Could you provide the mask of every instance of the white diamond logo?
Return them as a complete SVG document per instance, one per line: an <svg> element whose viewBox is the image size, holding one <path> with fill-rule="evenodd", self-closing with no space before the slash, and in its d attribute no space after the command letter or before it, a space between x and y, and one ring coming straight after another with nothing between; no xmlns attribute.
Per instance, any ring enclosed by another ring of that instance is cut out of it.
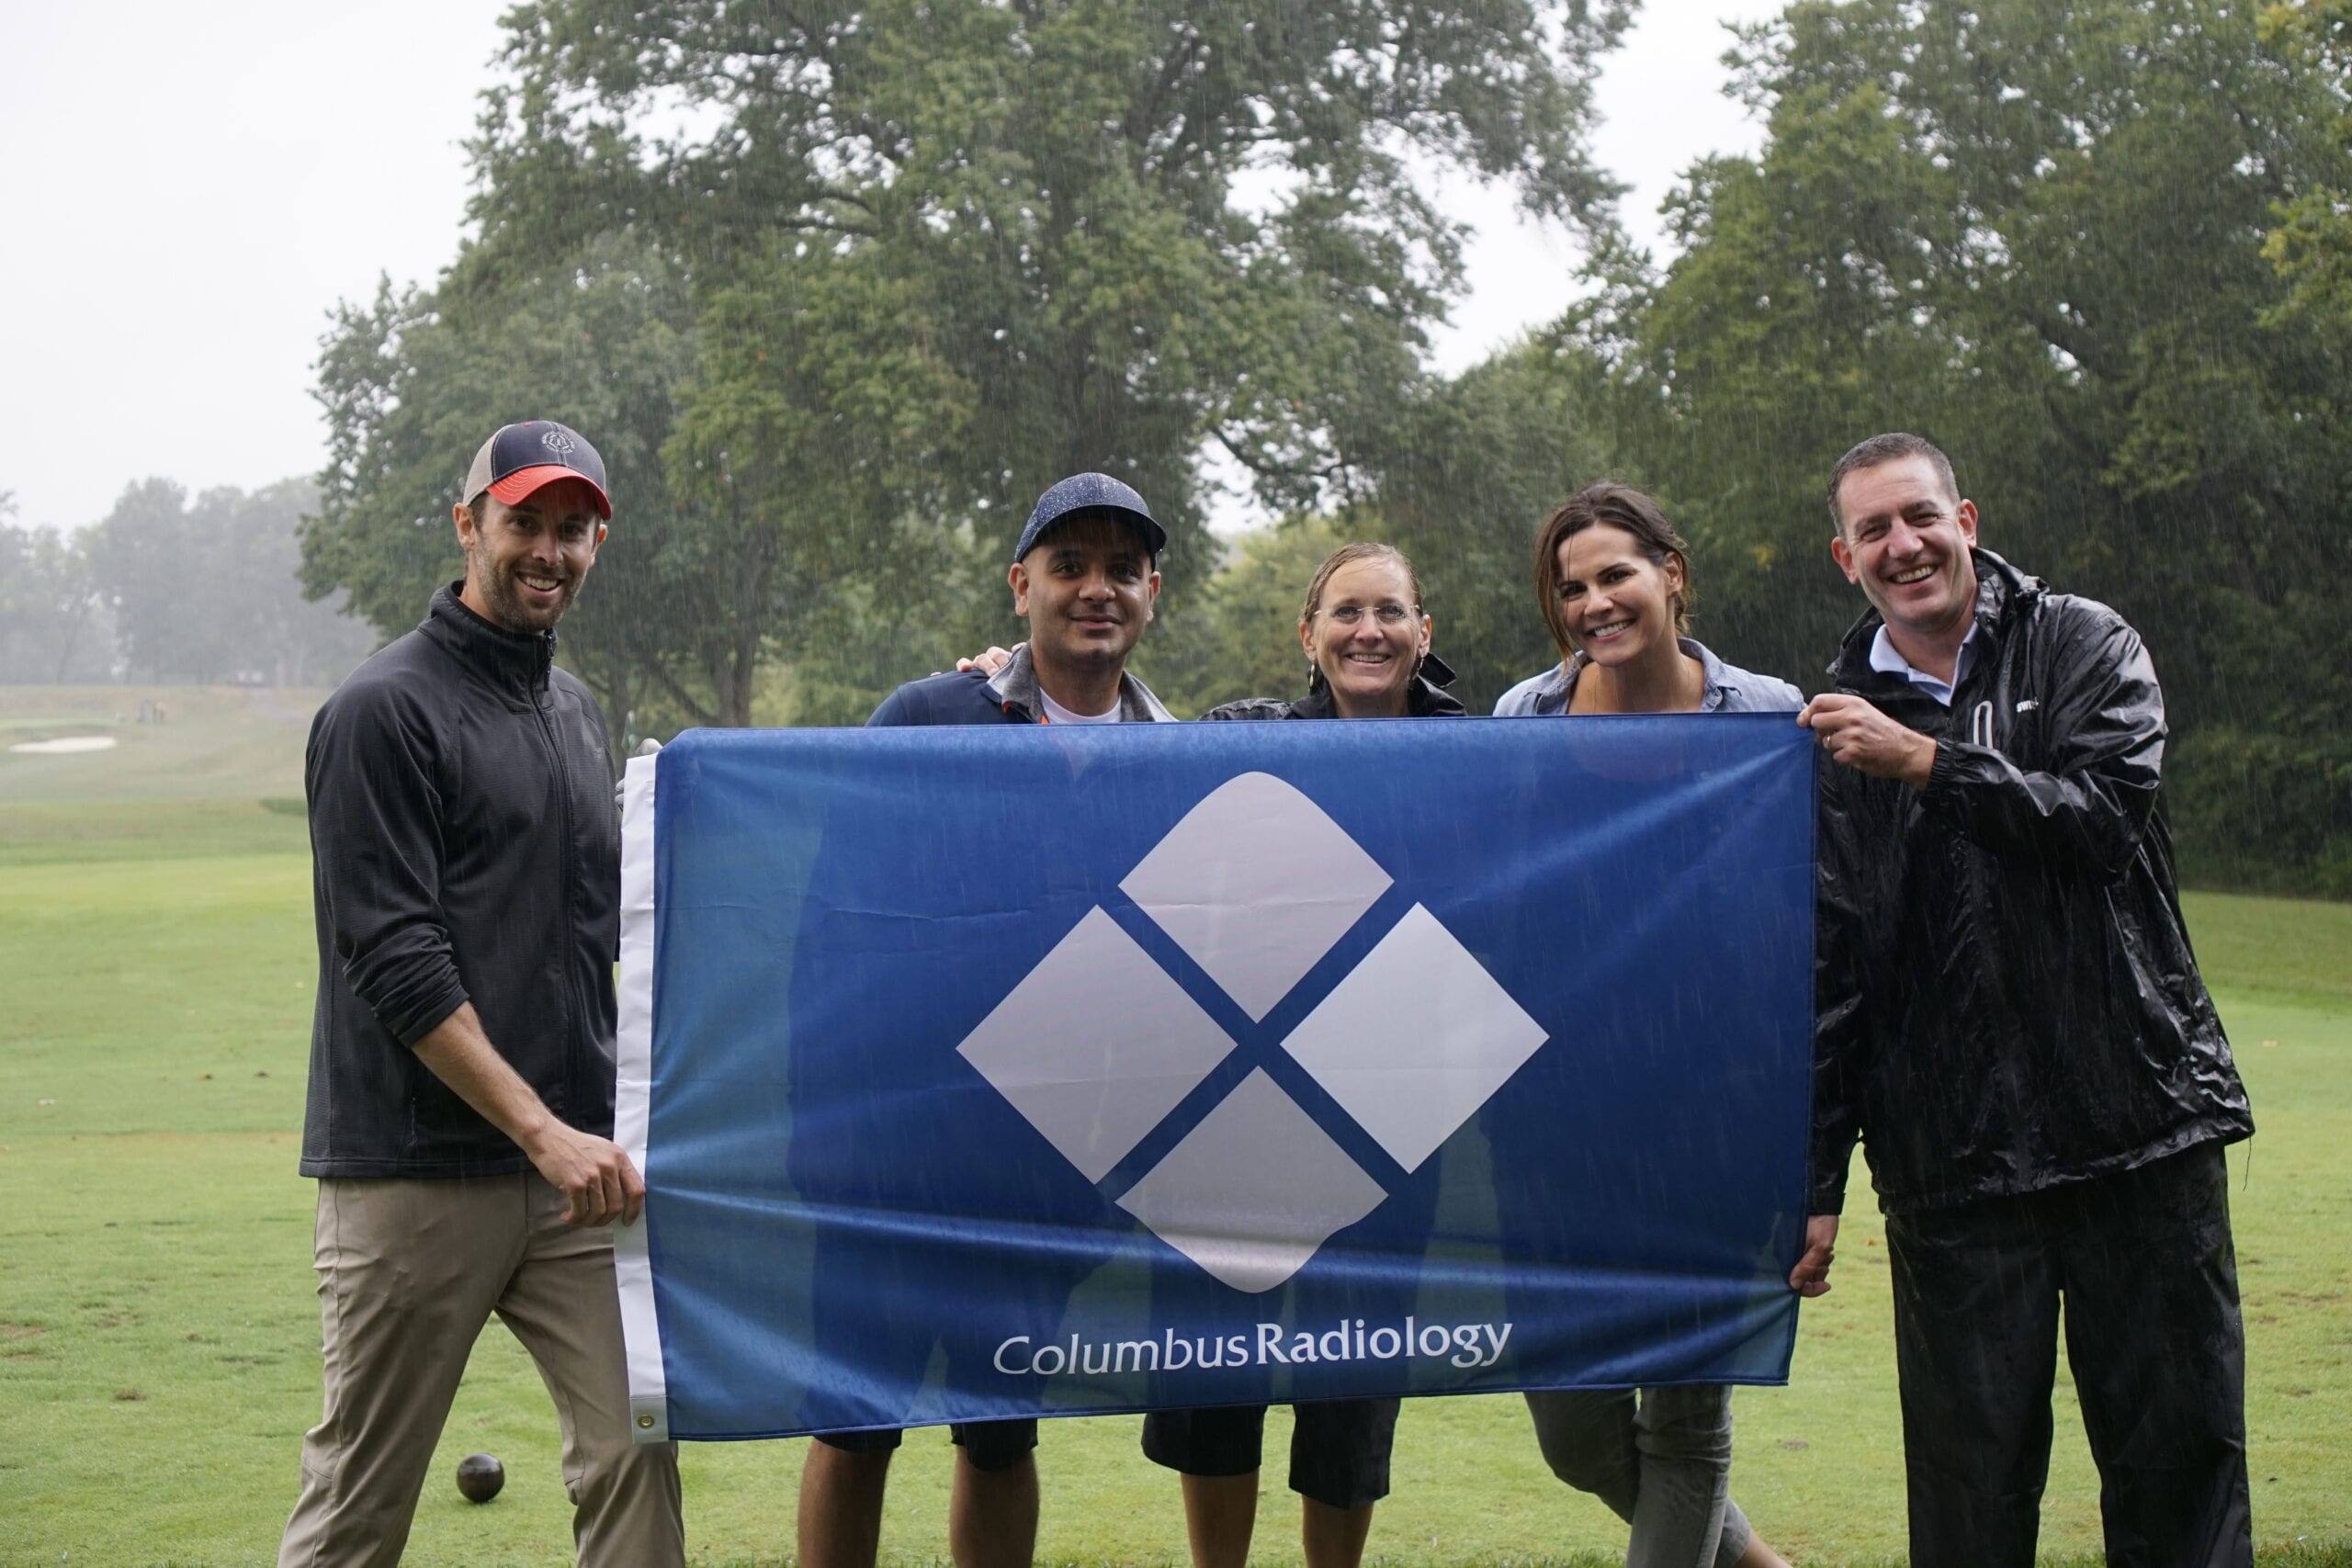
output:
<svg viewBox="0 0 2352 1568"><path fill-rule="evenodd" d="M1407 1171L1415 1170L1544 1044L1547 1033L1510 997L1466 949L1423 907L1417 904L1283 1043L1285 1048Z"/></svg>
<svg viewBox="0 0 2352 1568"><path fill-rule="evenodd" d="M1250 773L1231 779L1196 805L1120 884L1124 891L1255 1021L1260 1022L1389 887L1392 879L1329 816L1294 786L1264 773Z"/></svg>
<svg viewBox="0 0 2352 1568"><path fill-rule="evenodd" d="M1235 1042L1100 908L1092 909L960 1044L958 1052L1065 1156L1092 1181L1099 1181L1229 1053Z"/></svg>
<svg viewBox="0 0 2352 1568"><path fill-rule="evenodd" d="M1237 1290L1254 1293L1278 1287L1307 1261L1329 1235L1370 1213L1387 1195L1262 1069L1254 1070L1133 1189L1117 1201L1121 1206L1209 1273ZM1274 1170L1268 1170L1269 1153L1278 1151Z"/></svg>
<svg viewBox="0 0 2352 1568"><path fill-rule="evenodd" d="M959 1053L1091 1181L1101 1182L1227 1058L1237 1043L1107 912L1095 907L958 1046ZM1389 890L1391 876L1322 809L1293 785L1260 772L1229 779L1188 812L1123 880L1121 889L1259 1024ZM1425 907L1416 903L1280 1043L1406 1172L1415 1171L1545 1043L1546 1033ZM1227 1286L1254 1294L1288 1280L1332 1235L1374 1212L1387 1193L1262 1067L1255 1068L1116 1201L1149 1230Z"/></svg>

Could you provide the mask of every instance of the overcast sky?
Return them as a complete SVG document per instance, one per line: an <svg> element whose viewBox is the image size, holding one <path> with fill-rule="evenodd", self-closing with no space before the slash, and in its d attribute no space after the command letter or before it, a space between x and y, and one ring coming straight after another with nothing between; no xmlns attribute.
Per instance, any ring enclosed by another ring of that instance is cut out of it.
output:
<svg viewBox="0 0 2352 1568"><path fill-rule="evenodd" d="M408 0L397 12L271 0L212 6L128 0L109 7L12 5L0 27L0 490L16 491L19 523L73 527L99 519L126 485L159 474L198 490L223 483L253 488L319 468L324 432L310 390L318 343L335 300L371 296L379 276L426 282L454 256L468 185L464 152L505 0ZM1599 158L1633 188L1623 209L1637 235L1656 239L1655 208L1679 171L1708 152L1752 150L1761 131L1721 94L1724 17L1753 19L1778 9L1772 0L1650 0L1629 44L1605 69ZM1507 197L1467 188L1451 205L1482 231L1472 254L1471 289L1439 344L1442 364L1454 369L1565 307L1577 254L1564 234L1516 220Z"/></svg>

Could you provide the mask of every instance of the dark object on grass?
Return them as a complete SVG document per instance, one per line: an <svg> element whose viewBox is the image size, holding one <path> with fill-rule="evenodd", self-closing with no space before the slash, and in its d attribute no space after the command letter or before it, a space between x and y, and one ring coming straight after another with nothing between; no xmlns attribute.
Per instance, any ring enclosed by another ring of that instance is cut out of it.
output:
<svg viewBox="0 0 2352 1568"><path fill-rule="evenodd" d="M503 1464L496 1457L477 1452L463 1459L457 1467L457 1483L459 1491L469 1502L486 1504L495 1497L503 1488L504 1478Z"/></svg>

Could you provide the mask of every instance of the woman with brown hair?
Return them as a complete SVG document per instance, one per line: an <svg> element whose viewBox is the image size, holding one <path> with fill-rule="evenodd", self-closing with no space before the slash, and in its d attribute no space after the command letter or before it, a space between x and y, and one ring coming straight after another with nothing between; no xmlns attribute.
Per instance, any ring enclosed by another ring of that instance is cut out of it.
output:
<svg viewBox="0 0 2352 1568"><path fill-rule="evenodd" d="M1429 651L1433 630L1411 561L1391 546L1354 542L1332 553L1310 579L1297 631L1309 668L1308 690L1298 699L1250 698L1226 704L1202 716L1206 720L1461 716L1466 709L1444 690L1453 673ZM1303 1556L1308 1568L1354 1568L1362 1562L1374 1506L1388 1491L1390 1459L1400 1401L1394 1396L1295 1403L1288 1483L1301 1496ZM1266 1405L1153 1411L1145 1419L1142 1446L1148 1458L1182 1474L1188 1538L1194 1568L1242 1568L1254 1529Z"/></svg>
<svg viewBox="0 0 2352 1568"><path fill-rule="evenodd" d="M1562 657L1559 664L1513 686L1497 702L1497 717L1607 713L1795 711L1803 706L1802 694L1786 681L1725 664L1687 633L1696 598L1686 543L1653 498L1633 488L1604 481L1578 491L1546 518L1535 539L1533 568L1539 605Z"/></svg>
<svg viewBox="0 0 2352 1568"><path fill-rule="evenodd" d="M1686 633L1694 594L1686 543L1652 498L1630 487L1602 482L1580 491L1548 516L1536 536L1532 571L1542 609L1562 657L1560 664L1512 687L1497 704L1498 716L1799 710L1803 696L1791 683L1725 664ZM1727 1492L1731 1446L1730 1389L1679 1386L1634 1390L1530 1392L1526 1396L1544 1459L1561 1481L1599 1497L1630 1524L1627 1568L1786 1568L1785 1562L1757 1536Z"/></svg>
<svg viewBox="0 0 2352 1568"><path fill-rule="evenodd" d="M1309 671L1308 692L1299 699L1251 698L1227 703L1202 716L1208 720L1329 717L1459 716L1467 710L1446 692L1453 672L1430 651L1433 625L1424 610L1417 574L1405 554L1387 545L1359 542L1343 546L1324 560L1309 582L1297 629Z"/></svg>

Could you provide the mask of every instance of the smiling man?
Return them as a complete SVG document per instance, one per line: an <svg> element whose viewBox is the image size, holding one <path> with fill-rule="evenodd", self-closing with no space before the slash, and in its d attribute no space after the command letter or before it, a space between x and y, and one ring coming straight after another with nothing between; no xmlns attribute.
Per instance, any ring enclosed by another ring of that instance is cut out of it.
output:
<svg viewBox="0 0 2352 1568"><path fill-rule="evenodd" d="M637 1219L644 1189L627 1155L612 1142L619 841L604 722L586 687L554 663L555 626L591 572L611 513L601 459L567 426L531 421L501 428L478 451L452 513L466 576L435 593L424 623L364 661L318 712L305 755L320 967L300 1171L319 1179L314 1261L322 1303L325 1409L303 1443L300 1495L281 1545L280 1567L396 1563L470 1348L494 1311L531 1354L556 1402L581 1563L661 1566L684 1560L674 1449L632 1441L609 1225Z"/></svg>
<svg viewBox="0 0 2352 1568"><path fill-rule="evenodd" d="M880 705L868 721L871 726L991 723L1091 724L1126 721L1169 721L1172 716L1142 682L1125 671L1127 657L1152 619L1161 581L1156 562L1167 538L1137 491L1106 474L1083 473L1059 480L1039 499L1019 538L1008 576L1015 614L1029 622L1029 637L993 677L977 669L940 675L903 684Z"/></svg>
<svg viewBox="0 0 2352 1568"><path fill-rule="evenodd" d="M1012 724L1083 725L1173 721L1156 695L1125 669L1128 656L1150 621L1161 581L1156 564L1167 536L1135 490L1106 474L1084 473L1062 479L1040 497L1019 537L1007 575L1016 614L1029 622L1029 637L993 676L976 669L910 682L887 697L868 720L869 727ZM1035 1418L956 1425L951 1433L956 1455L949 1507L949 1543L958 1568L1024 1568L1033 1557L1038 1513ZM806 1568L870 1568L876 1560L888 1469L901 1432L879 1429L817 1435L803 1466L797 1522L798 1562ZM1044 1311L1057 1311L1091 1261L1058 1284L1029 1271L1018 1284ZM820 1288L816 1310L818 1340L870 1331L863 1322L829 1320L830 1300ZM796 1171L796 1180L810 1201L858 1202L861 1195L825 1189L815 1173ZM901 1337L899 1348L917 1372L933 1354L933 1337L917 1327ZM796 1074L823 1071L816 1053L796 1053ZM804 1077L796 1080L795 1093L830 1099ZM821 1275L830 1253L820 1235L816 1258Z"/></svg>
<svg viewBox="0 0 2352 1568"><path fill-rule="evenodd" d="M1978 545L1978 518L1942 452L1917 435L1887 434L1859 444L1838 463L1829 486L1834 558L1871 605L1848 635L1832 671L1838 689L1801 714L1834 762L1823 777L1814 1213L1793 1287L1824 1291L1852 1146L1860 1136L1887 1224L1914 1564L2024 1568L2032 1562L2052 1423L2051 1403L2062 1302L2069 1362L2098 1467L2109 1562L2143 1568L2251 1562L2242 1337L2222 1147L2252 1133L2247 1101L2182 926L2158 789L2166 721L2149 653L2114 610L2051 590Z"/></svg>

